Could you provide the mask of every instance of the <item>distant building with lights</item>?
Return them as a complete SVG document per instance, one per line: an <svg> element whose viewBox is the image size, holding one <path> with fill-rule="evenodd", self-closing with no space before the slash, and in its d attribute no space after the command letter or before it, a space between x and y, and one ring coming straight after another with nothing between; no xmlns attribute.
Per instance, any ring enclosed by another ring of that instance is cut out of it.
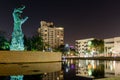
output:
<svg viewBox="0 0 120 80"><path fill-rule="evenodd" d="M104 53L108 54L105 56L108 56L110 52L111 53L120 53L120 37L116 37L112 38L104 39Z"/></svg>
<svg viewBox="0 0 120 80"><path fill-rule="evenodd" d="M38 28L38 32L39 34L43 39L44 44L45 48L49 48L47 47L52 48L57 48L59 46L64 44L64 28L62 27L55 27L53 23L54 22L50 22L42 21L40 23L40 28Z"/></svg>
<svg viewBox="0 0 120 80"><path fill-rule="evenodd" d="M106 56L109 54L107 53L111 53L111 51L114 46L114 38L106 38L108 39L104 39L104 53L106 53L107 55Z"/></svg>
<svg viewBox="0 0 120 80"><path fill-rule="evenodd" d="M75 42L75 51L79 53L85 53L88 48L89 41L94 40L94 38L87 38L89 39L85 39L77 40Z"/></svg>

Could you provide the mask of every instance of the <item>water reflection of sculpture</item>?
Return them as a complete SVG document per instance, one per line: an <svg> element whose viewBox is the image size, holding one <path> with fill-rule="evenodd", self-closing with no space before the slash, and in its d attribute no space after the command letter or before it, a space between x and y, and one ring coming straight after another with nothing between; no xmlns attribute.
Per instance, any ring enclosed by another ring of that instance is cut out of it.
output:
<svg viewBox="0 0 120 80"><path fill-rule="evenodd" d="M26 6L22 6L22 7L14 9L13 14L14 23L14 27L12 35L12 39L11 43L10 50L16 50L16 51L20 50L24 50L23 38L24 36L22 32L22 31L21 27L24 22L29 18L27 17L23 18L25 19L21 18L21 14L24 12L22 11L25 7Z"/></svg>

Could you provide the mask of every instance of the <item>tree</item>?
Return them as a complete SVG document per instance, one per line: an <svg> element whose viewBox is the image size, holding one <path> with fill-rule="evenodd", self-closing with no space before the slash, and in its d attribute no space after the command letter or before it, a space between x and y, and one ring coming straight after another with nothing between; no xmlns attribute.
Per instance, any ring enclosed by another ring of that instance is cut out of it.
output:
<svg viewBox="0 0 120 80"><path fill-rule="evenodd" d="M58 46L55 50L55 51L59 51L63 53L64 51L64 46L66 45L62 45Z"/></svg>
<svg viewBox="0 0 120 80"><path fill-rule="evenodd" d="M24 40L25 50L34 51L32 50L41 51L43 50L43 39L40 37L36 35L31 38L28 38L24 37Z"/></svg>
<svg viewBox="0 0 120 80"><path fill-rule="evenodd" d="M42 51L43 49L43 41L42 37L38 36L33 36L31 40L32 50Z"/></svg>
<svg viewBox="0 0 120 80"><path fill-rule="evenodd" d="M104 51L104 41L99 39L93 39L95 40L91 40L89 46L88 44L90 52L94 50L95 51L99 53L103 53Z"/></svg>
<svg viewBox="0 0 120 80"><path fill-rule="evenodd" d="M0 31L0 50L9 50L10 43L9 42L5 37L3 32Z"/></svg>
<svg viewBox="0 0 120 80"><path fill-rule="evenodd" d="M31 39L32 38L26 38L28 37L24 36L24 44L25 50L31 51L32 50Z"/></svg>

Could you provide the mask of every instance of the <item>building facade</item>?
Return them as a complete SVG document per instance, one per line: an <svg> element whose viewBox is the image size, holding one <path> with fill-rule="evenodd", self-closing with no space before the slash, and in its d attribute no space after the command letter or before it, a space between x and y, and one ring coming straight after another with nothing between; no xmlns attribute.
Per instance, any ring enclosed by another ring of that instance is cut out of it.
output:
<svg viewBox="0 0 120 80"><path fill-rule="evenodd" d="M75 51L79 53L86 53L86 51L88 48L89 41L94 40L94 38L89 38L87 39L76 40L75 43Z"/></svg>
<svg viewBox="0 0 120 80"><path fill-rule="evenodd" d="M120 37L112 37L114 38L110 38L104 39L104 56L117 56L115 55L120 56ZM87 46L91 43L89 43L90 41L96 39L94 38L87 38L89 39L85 39L77 40L75 42L75 51L79 53L86 53L86 50L90 49L89 48L89 46Z"/></svg>
<svg viewBox="0 0 120 80"><path fill-rule="evenodd" d="M40 23L40 28L38 28L38 32L39 34L43 39L44 44L45 48L49 48L48 47L53 49L54 48L60 47L59 46L64 44L64 28L62 27L55 27L53 23L54 22L50 22L42 21Z"/></svg>
<svg viewBox="0 0 120 80"><path fill-rule="evenodd" d="M120 53L120 37L116 37L112 38L104 39L104 54L105 52L107 57L108 56L110 52L111 53Z"/></svg>
<svg viewBox="0 0 120 80"><path fill-rule="evenodd" d="M106 55L104 56L108 56L108 53L111 53L112 48L113 50L114 44L114 38L107 38L109 39L104 39L104 52Z"/></svg>

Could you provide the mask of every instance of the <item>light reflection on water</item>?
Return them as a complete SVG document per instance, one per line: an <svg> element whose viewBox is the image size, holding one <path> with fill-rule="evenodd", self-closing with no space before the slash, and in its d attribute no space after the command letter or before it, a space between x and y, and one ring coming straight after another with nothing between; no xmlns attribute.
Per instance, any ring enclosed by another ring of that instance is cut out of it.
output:
<svg viewBox="0 0 120 80"><path fill-rule="evenodd" d="M95 60L87 60L73 59L75 60L71 59L67 59L63 61L65 62L63 63L65 67L64 66L64 71L65 77L64 75L65 80L69 80L68 77L68 76L71 77L71 78L70 80L74 79L72 80L74 80L75 77L76 79L77 80L82 80L83 78L83 77L91 79L96 79L100 78L113 77L120 76L120 66L119 68L120 64L120 61L111 61ZM73 77L69 76L70 75L73 75L71 76ZM68 75L67 74L69 73L69 75Z"/></svg>
<svg viewBox="0 0 120 80"><path fill-rule="evenodd" d="M57 80L57 79L59 80L61 68L61 62L53 62L49 63L27 63L11 64L0 64L0 80L48 80L49 77L50 79L51 80Z"/></svg>
<svg viewBox="0 0 120 80"><path fill-rule="evenodd" d="M120 61L110 61L90 60L86 60L74 59L76 60L71 59L67 59L62 62L45 63L31 63L9 64L0 64L0 80L80 80L87 79L89 80L94 78L94 79L106 77L111 77L120 76ZM11 78L10 76L11 74Z"/></svg>

